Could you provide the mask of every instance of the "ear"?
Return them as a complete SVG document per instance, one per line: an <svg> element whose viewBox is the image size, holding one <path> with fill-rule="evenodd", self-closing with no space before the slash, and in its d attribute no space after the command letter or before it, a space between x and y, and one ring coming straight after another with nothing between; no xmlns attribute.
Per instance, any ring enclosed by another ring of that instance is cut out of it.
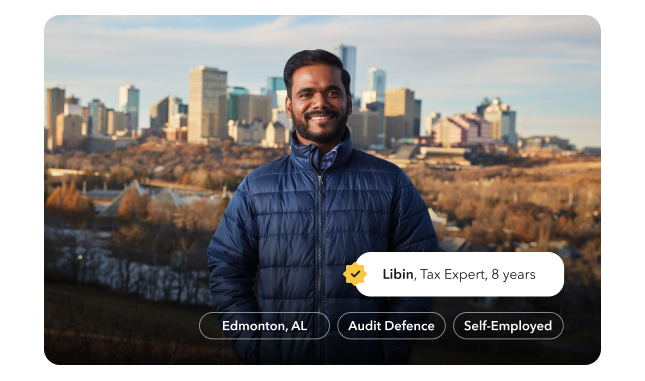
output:
<svg viewBox="0 0 645 381"><path fill-rule="evenodd" d="M348 116L352 114L353 109L352 98L351 94L350 92L347 96L348 100L347 110L347 114Z"/></svg>
<svg viewBox="0 0 645 381"><path fill-rule="evenodd" d="M292 118L291 107L292 107L291 100L289 97L286 97L285 100L285 110L287 118Z"/></svg>

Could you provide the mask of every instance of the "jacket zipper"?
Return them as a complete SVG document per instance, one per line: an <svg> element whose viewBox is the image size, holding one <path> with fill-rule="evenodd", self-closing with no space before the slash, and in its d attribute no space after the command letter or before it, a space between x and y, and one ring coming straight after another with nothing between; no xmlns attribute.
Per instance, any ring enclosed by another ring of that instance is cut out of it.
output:
<svg viewBox="0 0 645 381"><path fill-rule="evenodd" d="M319 244L318 251L318 280L317 289L319 305L318 306L318 312L322 313L323 296L322 293L323 263L323 228L322 224L323 216L323 201L324 197L323 192L324 181L323 179L324 171L316 176L318 176L318 231ZM321 337L323 333L323 326L322 315L318 314L317 317L318 321L317 328L317 337ZM318 341L318 363L323 364L323 339Z"/></svg>

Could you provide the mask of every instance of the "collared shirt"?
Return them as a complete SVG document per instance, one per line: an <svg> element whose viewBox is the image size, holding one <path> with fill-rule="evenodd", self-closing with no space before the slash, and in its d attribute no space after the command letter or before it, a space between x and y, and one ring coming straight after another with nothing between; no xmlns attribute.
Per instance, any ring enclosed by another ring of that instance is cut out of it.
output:
<svg viewBox="0 0 645 381"><path fill-rule="evenodd" d="M342 140L336 147L322 157L322 158L319 165L321 170L323 170L329 167L334 161L338 153L338 150L343 144Z"/></svg>

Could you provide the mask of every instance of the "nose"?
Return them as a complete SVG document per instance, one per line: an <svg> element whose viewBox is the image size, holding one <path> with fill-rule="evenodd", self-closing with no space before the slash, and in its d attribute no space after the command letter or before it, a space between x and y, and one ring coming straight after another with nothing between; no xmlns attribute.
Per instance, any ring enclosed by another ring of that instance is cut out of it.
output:
<svg viewBox="0 0 645 381"><path fill-rule="evenodd" d="M315 94L312 100L312 108L317 109L319 109L328 108L329 104L327 98L322 93L319 93Z"/></svg>

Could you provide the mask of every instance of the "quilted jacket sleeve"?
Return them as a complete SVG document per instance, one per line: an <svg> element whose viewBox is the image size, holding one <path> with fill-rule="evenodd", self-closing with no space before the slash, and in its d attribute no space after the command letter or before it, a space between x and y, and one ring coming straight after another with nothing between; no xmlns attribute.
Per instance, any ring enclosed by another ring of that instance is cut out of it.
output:
<svg viewBox="0 0 645 381"><path fill-rule="evenodd" d="M439 252L438 241L427 208L413 184L402 170L398 175L397 188L393 197L388 239L390 252ZM431 312L434 302L434 298L428 297L409 297L407 298L391 298L386 304L384 319L399 323L406 319L408 323L423 323L429 317L429 313L417 314L408 314L404 312ZM407 364L410 358L414 340L402 340L383 340L383 349L385 362L389 364ZM392 330L385 333L385 338L411 337L409 332L399 332Z"/></svg>
<svg viewBox="0 0 645 381"><path fill-rule="evenodd" d="M254 290L255 279L258 262L258 233L257 224L251 209L246 178L234 194L227 207L216 231L207 250L208 264L210 270L209 287L220 323L225 320L241 323L260 323L261 319ZM230 340L233 350L250 364L258 363L259 359L258 347L260 342L256 340ZM228 339L259 337L259 331L241 332L226 331Z"/></svg>

